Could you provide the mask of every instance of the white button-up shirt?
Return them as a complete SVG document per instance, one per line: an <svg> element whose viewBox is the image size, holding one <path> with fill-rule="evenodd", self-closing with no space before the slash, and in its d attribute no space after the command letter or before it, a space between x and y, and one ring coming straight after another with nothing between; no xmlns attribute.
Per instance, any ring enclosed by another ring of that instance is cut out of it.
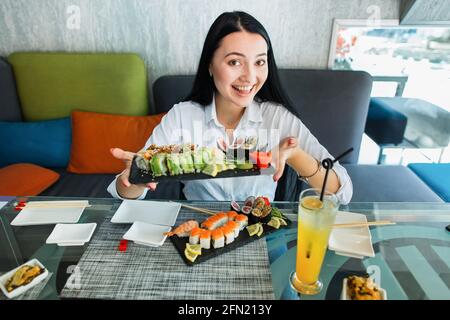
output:
<svg viewBox="0 0 450 320"><path fill-rule="evenodd" d="M331 156L298 118L281 105L270 102L261 102L254 101L245 108L245 112L233 133L233 139L240 137L258 136L258 146L267 146L266 150L270 150L278 145L281 140L290 136L297 137L299 147L316 159L321 160ZM173 144L192 143L200 146L217 147L217 141L220 137L226 139L227 135L224 126L218 122L214 98L212 103L206 107L191 101L178 103L165 115L146 143L145 150L152 144L160 145ZM249 196L266 196L273 201L277 184L270 175L185 181L183 191L187 200L209 200L226 201L230 200L243 201ZM341 204L347 204L352 197L353 186L346 170L337 162L332 166L340 181L341 187L336 194ZM116 179L107 188L113 197L120 198L116 189ZM137 199L142 199L146 196L147 190Z"/></svg>

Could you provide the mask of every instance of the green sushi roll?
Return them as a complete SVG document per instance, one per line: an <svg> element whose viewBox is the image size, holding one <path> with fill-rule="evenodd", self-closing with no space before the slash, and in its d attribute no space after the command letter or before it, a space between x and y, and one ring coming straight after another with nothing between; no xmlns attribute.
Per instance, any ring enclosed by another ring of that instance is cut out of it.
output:
<svg viewBox="0 0 450 320"><path fill-rule="evenodd" d="M237 163L237 169L246 170L252 169L253 167L253 163L249 162L246 162L242 163Z"/></svg>
<svg viewBox="0 0 450 320"><path fill-rule="evenodd" d="M180 154L179 158L181 167L183 171L185 174L194 173L195 171L193 159L190 151L186 152L184 152Z"/></svg>
<svg viewBox="0 0 450 320"><path fill-rule="evenodd" d="M218 173L218 168L216 164L208 164L210 165L206 165L202 170L202 173L215 177Z"/></svg>
<svg viewBox="0 0 450 320"><path fill-rule="evenodd" d="M228 170L228 168L226 164L224 163L217 163L216 165L218 173L219 172L220 172Z"/></svg>
<svg viewBox="0 0 450 320"><path fill-rule="evenodd" d="M170 175L174 176L175 175L179 175L183 173L182 166L181 168L180 161L180 154L178 153L170 153L172 154L167 154L167 158L166 156L167 162L167 166L169 170Z"/></svg>
<svg viewBox="0 0 450 320"><path fill-rule="evenodd" d="M150 160L150 165L153 175L156 177L162 176L167 174L168 169L166 163L166 153L158 153L152 157L151 162Z"/></svg>
<svg viewBox="0 0 450 320"><path fill-rule="evenodd" d="M231 170L236 169L236 164L233 162L227 161L226 164L227 170Z"/></svg>
<svg viewBox="0 0 450 320"><path fill-rule="evenodd" d="M202 152L202 159L204 164L206 165L210 165L215 164L215 158L213 155L212 150L206 147L203 147L201 148Z"/></svg>
<svg viewBox="0 0 450 320"><path fill-rule="evenodd" d="M151 171L150 162L146 160L146 159L141 156L137 156L135 159L135 162L138 168L145 171Z"/></svg>
<svg viewBox="0 0 450 320"><path fill-rule="evenodd" d="M195 150L190 154L192 154L192 158L194 167L197 172L201 172L205 165L203 161L203 157L201 148Z"/></svg>

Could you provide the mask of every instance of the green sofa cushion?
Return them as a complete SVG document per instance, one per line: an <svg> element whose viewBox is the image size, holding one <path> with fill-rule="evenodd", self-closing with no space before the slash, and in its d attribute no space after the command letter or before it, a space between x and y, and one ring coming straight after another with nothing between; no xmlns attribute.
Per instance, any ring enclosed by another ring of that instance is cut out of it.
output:
<svg viewBox="0 0 450 320"><path fill-rule="evenodd" d="M94 112L131 115L148 115L147 81L145 64L137 54L85 53L60 53L18 52L10 55L7 59L13 67L24 118L27 121L47 120L70 116L71 111L75 109Z"/></svg>

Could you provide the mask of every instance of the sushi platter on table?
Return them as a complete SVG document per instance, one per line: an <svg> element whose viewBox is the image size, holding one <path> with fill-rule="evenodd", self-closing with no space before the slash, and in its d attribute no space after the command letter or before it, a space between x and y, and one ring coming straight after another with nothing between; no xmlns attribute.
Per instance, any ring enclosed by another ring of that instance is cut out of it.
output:
<svg viewBox="0 0 450 320"><path fill-rule="evenodd" d="M272 157L272 153L263 151L257 147L257 142L256 138L243 138L241 142L228 146L220 138L217 144L219 147L198 147L192 144L158 146L152 145L146 150L138 153L133 159L130 172L129 181L134 184L143 184L151 182L157 182L175 180L192 180L235 177L250 176L265 174L269 175L274 174L275 170L270 164Z"/></svg>
<svg viewBox="0 0 450 320"><path fill-rule="evenodd" d="M210 215L210 216L200 223L195 220L190 220L176 227L170 232L166 233L170 238L182 258L187 265L192 266L201 263L221 254L231 251L248 243L259 239L268 234L289 226L292 222L282 214L278 208L272 207L269 201L266 197L256 197L251 196L246 199L242 207L235 201L231 201L231 210L226 212L215 212L208 210L203 210Z"/></svg>

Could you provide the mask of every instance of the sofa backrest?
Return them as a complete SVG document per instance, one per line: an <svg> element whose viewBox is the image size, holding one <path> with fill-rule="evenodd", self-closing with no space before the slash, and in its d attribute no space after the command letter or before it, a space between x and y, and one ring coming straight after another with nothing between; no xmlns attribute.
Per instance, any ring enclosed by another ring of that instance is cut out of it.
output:
<svg viewBox="0 0 450 320"><path fill-rule="evenodd" d="M9 55L8 60L13 67L24 120L29 121L46 120L70 116L70 112L75 109L81 110L115 114L138 115L148 115L147 75L144 63L137 54L98 53L20 52Z"/></svg>
<svg viewBox="0 0 450 320"><path fill-rule="evenodd" d="M9 63L4 59L0 57L0 121L22 121L22 117L19 100L18 99L14 77L12 69Z"/></svg>
<svg viewBox="0 0 450 320"><path fill-rule="evenodd" d="M280 69L280 75L281 81L297 112L305 124L331 154L336 156L353 146L354 151L340 162L345 163L357 163L359 151L367 115L372 83L372 79L368 73L360 71L304 70L296 69ZM153 86L154 104L155 108L152 113L167 112L175 104L183 100L189 93L192 87L194 79L194 75L172 75L162 77L156 80ZM298 197L303 187L296 173L291 168L287 167L282 177L278 182L275 199L279 201L298 201Z"/></svg>
<svg viewBox="0 0 450 320"><path fill-rule="evenodd" d="M303 122L332 155L337 156L353 146L354 151L349 155L340 161L343 163L357 163L360 146L367 116L372 84L371 76L367 72L361 71L308 70L299 70L287 69L280 72L281 81L300 117Z"/></svg>
<svg viewBox="0 0 450 320"><path fill-rule="evenodd" d="M304 123L332 155L336 156L353 146L354 151L340 162L347 163L357 163L360 145L366 121L372 83L371 77L368 73L361 71L304 70L296 69L280 69L280 77L283 85L294 106ZM162 77L156 80L153 86L155 108L154 113L167 112L172 106L185 98L190 92L194 79L194 75L172 75Z"/></svg>

